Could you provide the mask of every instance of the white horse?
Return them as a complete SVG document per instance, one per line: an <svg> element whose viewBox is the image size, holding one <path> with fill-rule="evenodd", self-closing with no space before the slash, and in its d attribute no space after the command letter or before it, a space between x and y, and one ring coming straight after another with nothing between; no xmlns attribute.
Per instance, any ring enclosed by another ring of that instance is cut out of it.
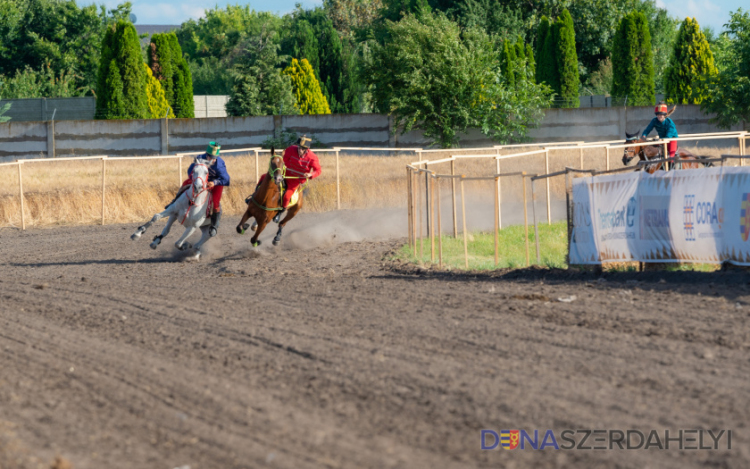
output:
<svg viewBox="0 0 750 469"><path fill-rule="evenodd" d="M181 224L185 227L185 231L175 244L179 250L184 251L194 248L195 254L188 259L199 260L201 253L200 249L210 237L209 233L210 219L207 215L207 210L213 198L207 189L208 173L208 162L203 159L196 159L192 176L193 181L192 186L183 192L174 203L170 204L163 212L157 214L147 223L139 227L131 237L134 241L140 238L153 223L162 218L169 217L163 232L155 237L149 247L156 249L163 239L169 232L174 222L179 219ZM192 245L185 240L199 228L203 234L198 243Z"/></svg>

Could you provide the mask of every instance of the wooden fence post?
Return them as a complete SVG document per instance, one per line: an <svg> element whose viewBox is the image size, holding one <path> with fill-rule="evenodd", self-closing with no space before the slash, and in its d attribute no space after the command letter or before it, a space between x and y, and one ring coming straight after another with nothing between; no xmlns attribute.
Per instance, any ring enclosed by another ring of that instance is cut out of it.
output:
<svg viewBox="0 0 750 469"><path fill-rule="evenodd" d="M610 150L608 144L605 149L606 149L606 163L605 167L608 172L610 168L609 156L610 152Z"/></svg>
<svg viewBox="0 0 750 469"><path fill-rule="evenodd" d="M337 202L337 210L341 210L340 195L340 183L339 160L339 151L340 150L336 149L336 180Z"/></svg>
<svg viewBox="0 0 750 469"><path fill-rule="evenodd" d="M457 238L457 206L456 197L455 178L451 178L452 199L453 221L453 230L454 238ZM455 160L451 160L451 176L455 176Z"/></svg>
<svg viewBox="0 0 750 469"><path fill-rule="evenodd" d="M413 252L415 259L417 256L417 226L418 222L417 218L418 208L418 193L417 195L418 187L418 174L416 171L412 171L411 177L412 183L412 228L413 248Z"/></svg>
<svg viewBox="0 0 750 469"><path fill-rule="evenodd" d="M437 188L437 225L438 247L438 251L439 267L442 268L442 230L441 207L440 184L440 178L438 176L435 181Z"/></svg>
<svg viewBox="0 0 750 469"><path fill-rule="evenodd" d="M425 178L426 216L427 233L430 239L430 252L431 258L430 262L434 262L434 246L433 223L433 213L432 186L431 175L425 168Z"/></svg>
<svg viewBox="0 0 750 469"><path fill-rule="evenodd" d="M496 197L499 201L496 207L497 216L498 222L498 227L502 227L501 204L502 197L501 192L501 186L499 178L496 185ZM499 147L496 151L496 174L500 174L500 163L499 154L500 150Z"/></svg>
<svg viewBox="0 0 750 469"><path fill-rule="evenodd" d="M259 152L256 148L256 150L254 150L255 156L255 182L256 182L260 179L259 172Z"/></svg>
<svg viewBox="0 0 750 469"><path fill-rule="evenodd" d="M539 246L538 225L536 214L536 207L535 186L535 182L533 178L531 180L532 202L532 212L534 223L535 240L536 250L536 265L540 265L540 250Z"/></svg>
<svg viewBox="0 0 750 469"><path fill-rule="evenodd" d="M412 222L413 224L412 215L412 191L411 170L408 166L406 169L406 175L407 205L407 230L408 244L410 249L412 246Z"/></svg>
<svg viewBox="0 0 750 469"><path fill-rule="evenodd" d="M102 160L102 173L101 178L102 188L101 211L101 225L105 225L105 200L106 186L105 182L106 174L106 158L102 156L101 162Z"/></svg>
<svg viewBox="0 0 750 469"><path fill-rule="evenodd" d="M584 169L583 152L583 148L579 143L579 155L580 165L580 169Z"/></svg>
<svg viewBox="0 0 750 469"><path fill-rule="evenodd" d="M468 257L468 236L466 224L465 194L464 185L464 179L465 175L461 175L460 183L462 204L462 212L463 228L464 242L465 268L469 268Z"/></svg>
<svg viewBox="0 0 750 469"><path fill-rule="evenodd" d="M663 155L662 155L665 159L669 157L668 152L668 146L667 141L664 141L663 144ZM664 162L664 167L665 171L669 171L669 162Z"/></svg>
<svg viewBox="0 0 750 469"><path fill-rule="evenodd" d="M499 262L499 239L498 241L499 236L500 212L500 206L499 189L500 179L497 175L495 178L495 184L496 188L495 195L495 222L494 237L495 259L495 266L497 266Z"/></svg>
<svg viewBox="0 0 750 469"><path fill-rule="evenodd" d="M418 207L418 226L419 248L419 261L421 264L423 257L423 220L422 213L423 209L422 198L422 193L420 185L420 178L421 177L417 176L417 193L418 199L417 203Z"/></svg>
<svg viewBox="0 0 750 469"><path fill-rule="evenodd" d="M523 208L524 216L525 238L526 262L526 266L529 266L530 262L529 257L529 251L528 228L527 203L526 173L522 171L523 193Z"/></svg>
<svg viewBox="0 0 750 469"><path fill-rule="evenodd" d="M546 201L547 215L548 225L551 225L551 205L550 182L550 178L546 178ZM545 148L545 174L549 174L549 149Z"/></svg>
<svg viewBox="0 0 750 469"><path fill-rule="evenodd" d="M22 230L25 230L26 225L25 224L24 196L23 190L22 177L22 161L18 160L17 159L18 167L19 188L20 202L21 218Z"/></svg>

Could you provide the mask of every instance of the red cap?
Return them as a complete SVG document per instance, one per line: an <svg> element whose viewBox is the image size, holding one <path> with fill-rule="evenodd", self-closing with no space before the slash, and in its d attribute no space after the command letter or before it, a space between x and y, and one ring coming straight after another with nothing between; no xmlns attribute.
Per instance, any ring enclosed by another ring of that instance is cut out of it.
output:
<svg viewBox="0 0 750 469"><path fill-rule="evenodd" d="M655 108L655 114L667 114L668 110L668 108L666 104L657 104Z"/></svg>

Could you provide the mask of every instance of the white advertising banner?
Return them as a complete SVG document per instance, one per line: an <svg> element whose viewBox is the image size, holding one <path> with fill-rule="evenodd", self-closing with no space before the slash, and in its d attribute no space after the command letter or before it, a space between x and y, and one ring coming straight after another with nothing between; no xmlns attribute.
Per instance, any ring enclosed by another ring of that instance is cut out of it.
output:
<svg viewBox="0 0 750 469"><path fill-rule="evenodd" d="M650 175L644 172L575 179L573 183L573 226L570 250L570 264L595 264L620 261L719 263L726 261L750 266L750 168L734 167L660 172Z"/></svg>

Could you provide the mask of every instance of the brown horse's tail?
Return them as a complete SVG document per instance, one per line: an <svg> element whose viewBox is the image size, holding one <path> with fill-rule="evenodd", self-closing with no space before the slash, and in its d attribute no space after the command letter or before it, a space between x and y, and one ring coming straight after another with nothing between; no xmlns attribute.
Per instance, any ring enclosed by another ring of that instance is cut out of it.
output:
<svg viewBox="0 0 750 469"><path fill-rule="evenodd" d="M671 111L670 109L670 111L667 112L667 117L670 117L675 111L677 106L675 104Z"/></svg>

